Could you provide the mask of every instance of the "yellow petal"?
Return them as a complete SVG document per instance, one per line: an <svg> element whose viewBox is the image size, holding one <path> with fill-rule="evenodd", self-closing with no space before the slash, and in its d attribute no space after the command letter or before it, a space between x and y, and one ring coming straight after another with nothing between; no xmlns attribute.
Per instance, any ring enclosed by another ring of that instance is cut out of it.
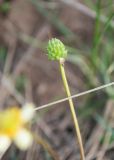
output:
<svg viewBox="0 0 114 160"><path fill-rule="evenodd" d="M10 108L0 112L0 135L7 135L9 137L13 137L17 131L18 129L19 128L20 128L22 124L21 125L20 113L20 109L16 107L11 107L13 108Z"/></svg>
<svg viewBox="0 0 114 160"><path fill-rule="evenodd" d="M0 153L4 153L8 148L10 146L11 142L10 138L4 135L2 136L1 134L0 139Z"/></svg>
<svg viewBox="0 0 114 160"><path fill-rule="evenodd" d="M33 139L32 134L25 129L20 129L17 133L15 137L14 136L14 141L18 148L22 150L26 150L27 149L32 145L32 141Z"/></svg>
<svg viewBox="0 0 114 160"><path fill-rule="evenodd" d="M21 111L21 116L22 122L26 123L30 121L33 117L35 112L34 109L35 108L34 104L30 103L26 103L23 107Z"/></svg>

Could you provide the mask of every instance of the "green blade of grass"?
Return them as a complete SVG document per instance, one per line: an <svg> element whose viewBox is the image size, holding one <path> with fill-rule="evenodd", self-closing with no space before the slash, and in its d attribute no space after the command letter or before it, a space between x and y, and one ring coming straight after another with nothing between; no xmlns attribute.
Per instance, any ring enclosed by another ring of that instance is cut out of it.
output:
<svg viewBox="0 0 114 160"><path fill-rule="evenodd" d="M65 24L62 23L57 17L57 15L56 17L53 13L53 15L47 10L43 8L40 4L41 3L39 3L35 0L30 0L33 5L35 5L36 9L50 22L53 24L51 25L53 25L65 36L69 36L74 37L74 35L72 31L67 27L66 28Z"/></svg>

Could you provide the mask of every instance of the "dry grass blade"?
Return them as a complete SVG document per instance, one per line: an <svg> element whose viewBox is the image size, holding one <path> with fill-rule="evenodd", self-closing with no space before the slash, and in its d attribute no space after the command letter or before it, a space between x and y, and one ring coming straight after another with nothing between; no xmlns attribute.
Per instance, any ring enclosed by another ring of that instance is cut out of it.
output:
<svg viewBox="0 0 114 160"><path fill-rule="evenodd" d="M97 158L97 160L101 160L104 158L105 152L109 149L107 148L111 148L110 147L109 143L112 133L111 131L110 133L108 129L105 133L105 131L102 127L102 126L98 124L93 131L93 132L86 146L87 146L87 150L89 150L89 152L86 157L86 160L90 160L94 158ZM108 124L110 125L110 121L112 120L113 108L113 104L114 104L113 100L109 100L106 105L105 113L104 114L103 118L107 120L108 120ZM104 135L104 141L102 145L100 144L100 140L101 140ZM101 148L100 150L99 152L99 148Z"/></svg>
<svg viewBox="0 0 114 160"><path fill-rule="evenodd" d="M11 94L14 96L18 103L19 102L20 104L24 104L25 101L23 97L15 88L13 84L6 76L2 75L1 71L0 73L1 78L2 76L2 82L1 82L3 86L7 87L6 88L10 93Z"/></svg>
<svg viewBox="0 0 114 160"><path fill-rule="evenodd" d="M74 98L82 96L96 91L106 88L110 86L114 85L114 82L111 82L111 83L104 85L102 85L102 86L91 89L84 92L82 92L78 94L76 94L67 98L61 99L47 104L40 106L34 109L36 110L40 110L46 108L50 106L54 106L53 105L61 103L66 101L70 99L70 98Z"/></svg>
<svg viewBox="0 0 114 160"><path fill-rule="evenodd" d="M83 4L79 2L73 1L75 0L69 0L71 1L67 0L59 0L62 2L76 9L86 15L90 17L95 19L97 14L95 14L97 13ZM100 15L100 20L102 23L106 23L108 19L106 16L102 15ZM111 27L114 27L114 21L111 21L110 23Z"/></svg>
<svg viewBox="0 0 114 160"><path fill-rule="evenodd" d="M59 156L58 155L47 141L46 141L41 137L39 135L35 135L34 137L36 142L42 146L46 151L48 151L54 160L60 160Z"/></svg>

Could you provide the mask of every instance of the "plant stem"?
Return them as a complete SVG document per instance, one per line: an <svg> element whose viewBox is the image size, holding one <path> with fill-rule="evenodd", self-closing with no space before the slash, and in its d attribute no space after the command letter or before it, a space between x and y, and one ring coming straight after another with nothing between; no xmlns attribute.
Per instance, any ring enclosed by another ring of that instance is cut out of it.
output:
<svg viewBox="0 0 114 160"><path fill-rule="evenodd" d="M83 146L81 135L79 127L77 118L76 113L74 108L74 104L73 103L72 98L69 98L69 102L70 108L72 115L72 116L74 123L77 136L80 149L81 159L81 160L85 160L85 158ZM59 64L60 62L60 66L61 74L62 78L66 92L68 97L72 96L71 95L67 80L65 72L63 59L60 59Z"/></svg>
<svg viewBox="0 0 114 160"><path fill-rule="evenodd" d="M41 137L37 134L35 134L34 137L35 141L39 144L47 151L48 151L51 156L54 160L60 160L59 156L58 155L54 150L50 144L43 138Z"/></svg>

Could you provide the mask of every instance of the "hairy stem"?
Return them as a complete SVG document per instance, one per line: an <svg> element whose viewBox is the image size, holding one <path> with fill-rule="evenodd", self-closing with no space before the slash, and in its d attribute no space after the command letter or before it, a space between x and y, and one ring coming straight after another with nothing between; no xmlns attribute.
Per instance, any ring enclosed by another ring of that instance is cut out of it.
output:
<svg viewBox="0 0 114 160"><path fill-rule="evenodd" d="M69 102L70 108L72 115L72 116L74 123L76 132L79 145L80 148L81 160L85 160L85 158L83 146L81 135L78 123L77 117L75 112L74 105L72 99L73 98L69 98ZM66 91L67 96L70 97L71 97L71 95L67 80L64 67L64 63L62 59L60 59L59 64L60 62L60 67L62 79L64 84L64 87Z"/></svg>

